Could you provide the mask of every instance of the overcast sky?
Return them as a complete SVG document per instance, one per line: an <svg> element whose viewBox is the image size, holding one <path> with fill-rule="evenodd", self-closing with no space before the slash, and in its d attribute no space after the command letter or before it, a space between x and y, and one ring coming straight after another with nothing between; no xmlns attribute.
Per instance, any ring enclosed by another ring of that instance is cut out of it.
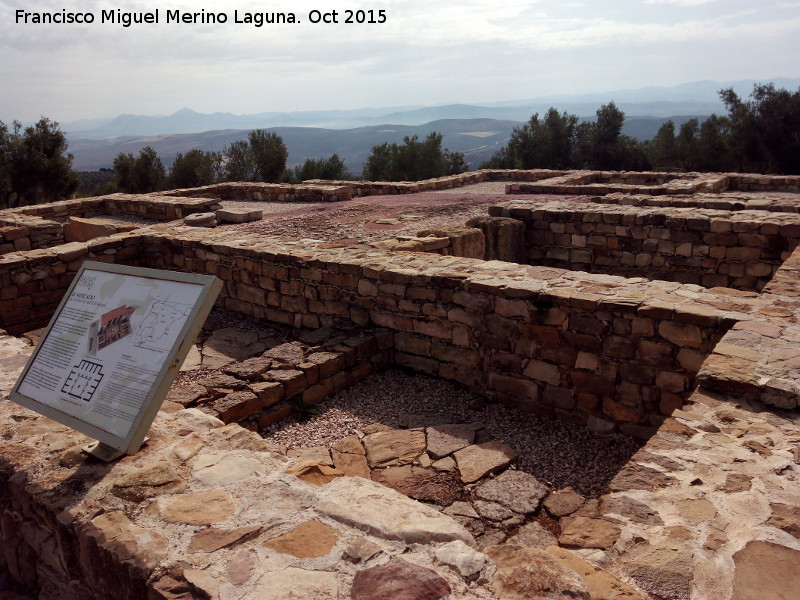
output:
<svg viewBox="0 0 800 600"><path fill-rule="evenodd" d="M43 115L65 123L80 118L111 117L121 113L170 114L186 106L201 112L249 113L499 101L682 83L707 79L719 81L800 76L800 0L614 0L585 2L564 0L460 0L454 3L431 0L334 0L253 2L248 0L216 0L205 10L227 13L227 25L165 24L167 10L199 11L203 4L168 0L129 1L0 0L0 121L32 121ZM40 25L15 23L15 12L22 5L25 11L71 11L95 13L93 25ZM308 11L336 9L342 22L345 9L386 10L386 24L310 24ZM295 12L301 24L253 26L233 23L235 11L267 10ZM160 12L161 24L123 26L99 22L102 9Z"/></svg>

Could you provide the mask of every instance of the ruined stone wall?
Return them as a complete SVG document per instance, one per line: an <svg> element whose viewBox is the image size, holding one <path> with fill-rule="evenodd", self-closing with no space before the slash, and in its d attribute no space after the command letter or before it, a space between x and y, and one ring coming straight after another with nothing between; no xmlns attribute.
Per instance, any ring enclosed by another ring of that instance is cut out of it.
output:
<svg viewBox="0 0 800 600"><path fill-rule="evenodd" d="M55 310L81 264L86 260L133 265L139 265L138 258L142 253L141 237L131 234L112 237L85 243L77 242L0 257L0 328L17 335L46 325Z"/></svg>
<svg viewBox="0 0 800 600"><path fill-rule="evenodd" d="M630 433L654 424L682 403L705 356L732 323L722 312L694 305L687 297L672 295L681 285L638 281L630 284L620 277L570 273L560 270L413 253L386 253L354 249L315 249L308 241L291 243L215 233L213 239L190 231L178 231L176 236L145 235L145 266L214 274L226 283L219 304L227 309L295 327L316 328L345 318L361 326L377 325L394 332L394 364L461 383L474 390L489 393L505 403L542 414L586 424L598 431L610 431L619 426Z"/></svg>
<svg viewBox="0 0 800 600"><path fill-rule="evenodd" d="M563 203L531 204L514 202L490 207L490 215L518 218L526 225L527 263L599 273L621 274L697 284L707 287L729 287L748 290L761 290L797 246L800 239L800 218L797 214L774 213L763 211L726 211L679 208L651 208L593 205L578 209Z"/></svg>
<svg viewBox="0 0 800 600"><path fill-rule="evenodd" d="M303 329L316 329L346 320L360 327L380 326L393 333L393 361L398 365L454 381L523 409L584 424L599 432L617 429L642 436L681 403L694 386L695 375L723 333L730 339L724 347L746 363L754 383L747 394L767 395L770 377L782 386L792 378L781 376L767 350L750 351L747 341L727 331L740 321L777 319L784 324L787 309L764 308L785 301L748 292L709 291L697 286L567 271L559 269L409 252L386 252L365 247L329 248L323 243L304 240L292 242L236 232L198 230L190 227L166 227L0 258L0 280L3 292L0 308L0 326L17 334L45 324L83 260L88 259L217 275L225 284L217 305L256 318ZM731 388L730 371L722 369L705 378L705 385ZM258 419L261 412L245 415L236 407L236 420ZM792 390L776 401L785 404L795 397ZM764 329L772 335L781 328L770 324Z"/></svg>
<svg viewBox="0 0 800 600"><path fill-rule="evenodd" d="M754 194L747 192L727 192L719 194L700 193L689 196L656 196L641 194L617 193L591 197L592 203L648 207L693 207L729 211L752 210L775 212L800 213L800 196L779 192Z"/></svg>
<svg viewBox="0 0 800 600"><path fill-rule="evenodd" d="M506 186L506 194L570 194L603 195L615 193L658 195L680 195L706 192L717 193L727 189L729 177L725 174L711 173L695 173L673 174L656 172L570 171L560 173L551 178L542 179L536 183L514 183Z"/></svg>
<svg viewBox="0 0 800 600"><path fill-rule="evenodd" d="M72 200L22 207L0 211L0 255L34 249L48 249L70 241L64 230L65 224L72 218L127 214L155 221L173 221L191 214L216 210L221 207L215 199L201 198L188 198L148 195L111 194L107 196L76 200Z"/></svg>
<svg viewBox="0 0 800 600"><path fill-rule="evenodd" d="M523 170L519 169L496 170L492 169L471 171L455 175L412 182L384 182L337 180L308 180L303 184L328 185L346 185L352 188L353 197L361 197L375 195L395 195L456 188L466 185L488 181L528 181L533 182L563 175L567 171L558 171L542 169Z"/></svg>
<svg viewBox="0 0 800 600"><path fill-rule="evenodd" d="M163 196L224 199L278 202L333 202L346 201L352 199L352 191L348 182L322 182L318 184L311 182L298 185L242 182L235 182L215 184L196 188L173 190L159 193Z"/></svg>
<svg viewBox="0 0 800 600"><path fill-rule="evenodd" d="M751 174L728 174L728 189L732 191L763 192L786 192L795 193L800 192L800 176L786 176Z"/></svg>

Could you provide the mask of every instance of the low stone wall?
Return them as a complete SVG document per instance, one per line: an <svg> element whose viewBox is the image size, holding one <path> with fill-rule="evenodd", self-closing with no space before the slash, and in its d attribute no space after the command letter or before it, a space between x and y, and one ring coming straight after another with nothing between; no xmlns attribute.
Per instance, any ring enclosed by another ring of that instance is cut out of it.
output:
<svg viewBox="0 0 800 600"><path fill-rule="evenodd" d="M173 197L149 194L144 195L114 194L106 196L22 207L0 211L0 255L27 250L45 249L57 246L69 241L70 236L65 234L64 227L72 220L89 217L125 214L156 221L171 221L180 219L190 214L207 212L221 208L215 199Z"/></svg>
<svg viewBox="0 0 800 600"><path fill-rule="evenodd" d="M392 364L393 335L390 330L357 328L343 322L335 326L301 333L298 340L274 346L259 356L225 366L220 373L193 380L190 384L172 388L166 399L188 408L196 407L226 423L237 423L251 430L259 431L294 414L302 418L317 404L329 397L362 381L372 373Z"/></svg>
<svg viewBox="0 0 800 600"><path fill-rule="evenodd" d="M800 241L800 215L747 210L733 212L703 209L671 208L650 208L619 206L587 205L579 209L564 203L528 203L517 201L490 207L490 215L516 218L526 224L527 263L594 272L645 277L715 287L728 287L747 290L760 290L769 282L782 263L789 257Z"/></svg>
<svg viewBox="0 0 800 600"><path fill-rule="evenodd" d="M196 195L187 197L169 192L162 194L133 195L129 194L115 194L102 197L104 204L101 214L113 214L120 213L143 217L150 220L163 222L177 220L196 213L212 212L222 207L215 199Z"/></svg>
<svg viewBox="0 0 800 600"><path fill-rule="evenodd" d="M368 247L336 248L312 240L284 241L241 232L211 231L171 225L108 238L0 258L0 276L4 297L0 310L1 326L16 334L45 324L82 260L91 259L217 275L225 284L217 305L236 312L296 328L311 329L334 325L344 318L359 327L376 326L393 332L393 363L450 380L523 409L584 424L596 431L620 430L633 435L647 435L670 412L681 405L694 386L695 375L724 333L740 322L752 322L769 333L780 332L795 313L779 289L762 297L753 293L575 272L558 269L412 252L382 252ZM724 349L749 358L757 383L747 391L770 403L774 391L790 378L781 374L792 366L788 363L773 364L775 359L767 350L754 353L737 336ZM723 369L706 376L703 384L728 389L739 373ZM784 406L797 398L791 392L776 401Z"/></svg>
<svg viewBox="0 0 800 600"><path fill-rule="evenodd" d="M139 265L138 259L143 251L141 237L134 234L120 234L115 236L83 243L75 242L49 248L17 253L0 257L0 328L16 335L32 330L47 324L81 264L86 260L133 265Z"/></svg>
<svg viewBox="0 0 800 600"><path fill-rule="evenodd" d="M614 193L602 196L595 196L591 198L592 203L650 207L679 207L688 208L693 207L728 211L755 210L775 212L800 213L800 198L796 195L783 194L778 192L753 195L748 192L727 192L719 194L700 193L689 196L656 196L640 194Z"/></svg>
<svg viewBox="0 0 800 600"><path fill-rule="evenodd" d="M18 251L24 251L32 249L31 246L30 232L29 228L23 225L7 225L0 227L0 255Z"/></svg>
<svg viewBox="0 0 800 600"><path fill-rule="evenodd" d="M394 331L394 364L455 381L524 409L585 424L597 431L621 430L641 435L681 404L693 386L695 374L720 337L737 321L730 312L730 297L674 283L627 280L620 277L572 273L562 270L416 253L383 253L366 249L316 248L312 241L289 242L215 232L212 238L179 228L171 237L146 234L144 261L148 266L214 274L226 283L219 303L227 309L291 326L319 327L343 318L362 326L375 325ZM762 305L754 294L736 305L740 311L754 310Z"/></svg>
<svg viewBox="0 0 800 600"><path fill-rule="evenodd" d="M350 200L353 195L349 182L322 182L318 184L311 182L297 185L291 184L280 184L237 182L230 182L195 188L172 190L160 193L165 196L226 199L233 200L280 202L336 202Z"/></svg>
<svg viewBox="0 0 800 600"><path fill-rule="evenodd" d="M0 248L0 255L15 252L41 248L46 248L60 244L65 241L62 223L37 217L10 213L4 210L0 215L0 226L4 231L3 235L5 243Z"/></svg>
<svg viewBox="0 0 800 600"><path fill-rule="evenodd" d="M353 197L360 197L376 195L396 195L457 188L467 185L489 181L537 181L563 175L566 171L559 171L540 169L523 170L517 169L500 170L484 169L454 175L412 182L385 182L337 180L308 180L303 184L328 185L349 185L352 189Z"/></svg>
<svg viewBox="0 0 800 600"><path fill-rule="evenodd" d="M480 229L469 227L451 227L438 228L420 231L416 236L403 236L372 243L371 247L395 251L429 252L447 256L457 256L471 258L484 258L486 241L485 235Z"/></svg>
<svg viewBox="0 0 800 600"><path fill-rule="evenodd" d="M784 176L753 174L743 174L733 173L728 175L728 189L734 191L761 192L788 192L795 193L800 192L800 176Z"/></svg>
<svg viewBox="0 0 800 600"><path fill-rule="evenodd" d="M659 172L574 171L570 171L551 178L541 180L534 184L516 183L506 186L506 194L569 194L602 195L613 193L620 193L658 195L669 194L677 195L704 192L721 192L728 188L728 176L724 174L705 174L697 173L671 174Z"/></svg>

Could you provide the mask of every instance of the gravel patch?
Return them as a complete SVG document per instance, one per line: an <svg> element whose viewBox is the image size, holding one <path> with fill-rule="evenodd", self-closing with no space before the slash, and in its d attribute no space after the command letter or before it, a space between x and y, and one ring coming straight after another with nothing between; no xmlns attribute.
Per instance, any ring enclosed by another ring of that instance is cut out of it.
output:
<svg viewBox="0 0 800 600"><path fill-rule="evenodd" d="M108 215L101 215L90 218L116 225L135 225L141 227L146 227L152 225L156 225L161 223L160 221L152 220L141 216L119 213L120 214Z"/></svg>
<svg viewBox="0 0 800 600"><path fill-rule="evenodd" d="M444 190L437 190L431 193L443 194L450 193L490 194L505 194L506 186L515 183L522 183L515 181L488 181L466 185L461 187Z"/></svg>
<svg viewBox="0 0 800 600"><path fill-rule="evenodd" d="M318 412L304 423L290 418L265 430L264 438L291 448L333 445L337 441L369 426L416 427L447 423L482 422L492 438L505 442L520 453L515 466L557 490L569 486L587 497L596 497L605 492L609 482L640 446L635 440L620 434L602 436L576 425L539 417L497 404L487 404L482 408L473 408L483 404L481 397L449 382L417 374L410 374L389 368L334 396L318 407Z"/></svg>
<svg viewBox="0 0 800 600"><path fill-rule="evenodd" d="M262 210L264 216L296 212L305 212L320 206L324 206L328 203L300 202L274 202L252 201L221 200L220 203L224 209L235 210Z"/></svg>

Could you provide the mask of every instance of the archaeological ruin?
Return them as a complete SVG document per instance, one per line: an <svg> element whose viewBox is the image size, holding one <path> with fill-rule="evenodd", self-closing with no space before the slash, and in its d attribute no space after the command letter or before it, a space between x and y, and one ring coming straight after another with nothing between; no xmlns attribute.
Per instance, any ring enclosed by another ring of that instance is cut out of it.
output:
<svg viewBox="0 0 800 600"><path fill-rule="evenodd" d="M530 598L751 600L796 598L800 578L800 177L707 173L482 170L423 182L310 181L299 185L231 183L145 195L120 194L0 210L0 392L6 397L84 260L212 275L224 283L215 308L171 389L140 453L106 464L79 451L89 438L8 401L0 400L0 599L153 600L190 599L502 599ZM373 404L344 415L365 394ZM306 441L291 436L318 423ZM412 392L397 396L398 380Z"/></svg>

